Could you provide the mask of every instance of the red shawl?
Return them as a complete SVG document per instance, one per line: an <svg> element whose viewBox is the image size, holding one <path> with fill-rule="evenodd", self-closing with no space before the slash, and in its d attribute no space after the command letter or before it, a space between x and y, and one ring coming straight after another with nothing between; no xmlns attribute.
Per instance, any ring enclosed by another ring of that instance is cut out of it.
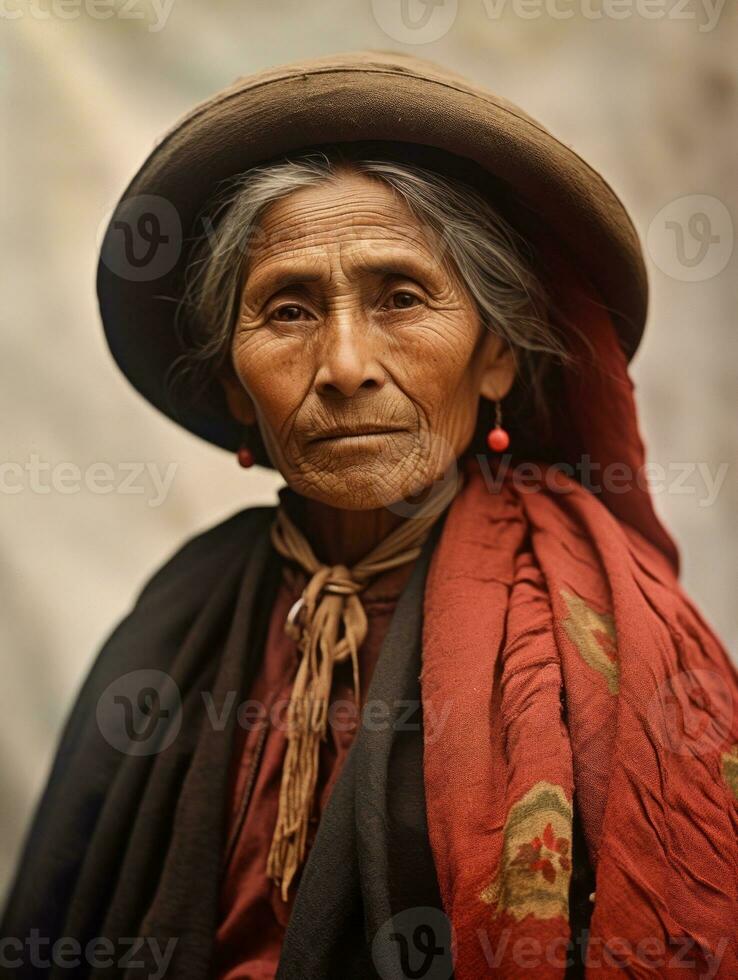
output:
<svg viewBox="0 0 738 980"><path fill-rule="evenodd" d="M453 929L457 980L477 980L486 975L561 977L565 971L574 794L597 881L587 959L587 977L707 976L738 977L737 925L738 921L738 678L722 646L679 587L675 547L656 518L642 476L643 455L627 367L607 314L580 289L570 290L570 315L586 327L595 358L589 370L571 371L567 391L574 441L604 468L617 461L633 474L628 489L620 468L611 489L595 495L555 467L520 473L472 461L464 488L452 506L432 563L426 590L422 683L426 730L438 735L438 719L444 719L441 737L426 740L424 762L429 831L444 904Z"/></svg>

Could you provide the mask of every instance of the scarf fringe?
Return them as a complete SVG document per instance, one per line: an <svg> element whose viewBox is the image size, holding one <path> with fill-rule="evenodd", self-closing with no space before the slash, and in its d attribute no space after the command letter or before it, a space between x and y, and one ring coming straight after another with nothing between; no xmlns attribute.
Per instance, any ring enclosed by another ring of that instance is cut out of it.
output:
<svg viewBox="0 0 738 980"><path fill-rule="evenodd" d="M284 630L296 641L301 657L287 712L287 749L280 788L278 816L267 862L267 875L280 885L281 896L286 902L290 886L305 857L308 828L313 809L319 762L320 743L326 738L334 664L350 659L352 663L354 696L357 708L361 705L358 652L366 636L368 624L359 594L375 575L415 560L431 528L461 488L462 478L458 476L437 485L412 517L405 521L382 541L371 553L351 569L343 565L325 566L318 561L307 541L282 508L278 510L271 534L274 547L284 557L299 564L311 577L287 619Z"/></svg>

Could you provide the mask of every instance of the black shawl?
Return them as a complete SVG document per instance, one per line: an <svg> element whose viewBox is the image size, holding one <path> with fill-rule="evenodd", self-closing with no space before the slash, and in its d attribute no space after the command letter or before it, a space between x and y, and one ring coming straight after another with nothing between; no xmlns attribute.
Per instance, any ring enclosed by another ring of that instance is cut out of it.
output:
<svg viewBox="0 0 738 980"><path fill-rule="evenodd" d="M100 651L66 723L50 777L31 828L3 917L4 969L7 976L200 980L210 977L223 864L227 780L237 708L258 669L281 565L268 540L273 508L246 509L190 541L154 575ZM422 764L423 742L419 686L423 591L429 561L439 530L436 526L396 607L366 699L387 703L388 721L361 727L320 822L318 833L302 874L280 961L279 980L344 980L348 978L447 978L451 976L448 924L443 914L426 826Z"/></svg>

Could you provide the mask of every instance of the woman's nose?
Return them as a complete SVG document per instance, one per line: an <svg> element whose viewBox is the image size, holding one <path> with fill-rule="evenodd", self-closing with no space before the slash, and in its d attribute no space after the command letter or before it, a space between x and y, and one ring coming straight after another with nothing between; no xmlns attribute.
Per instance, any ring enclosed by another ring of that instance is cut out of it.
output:
<svg viewBox="0 0 738 980"><path fill-rule="evenodd" d="M385 373L378 361L367 334L367 328L363 323L343 323L327 330L321 353L321 363L316 375L315 386L318 393L324 396L341 396L349 398L362 390L380 389L385 382Z"/></svg>

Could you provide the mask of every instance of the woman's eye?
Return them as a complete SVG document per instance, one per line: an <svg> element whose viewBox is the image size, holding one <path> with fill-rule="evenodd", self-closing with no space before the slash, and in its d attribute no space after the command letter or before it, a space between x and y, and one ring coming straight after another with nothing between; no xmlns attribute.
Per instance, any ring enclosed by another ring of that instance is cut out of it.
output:
<svg viewBox="0 0 738 980"><path fill-rule="evenodd" d="M396 309L406 309L416 305L420 302L419 297L412 293L407 291L400 290L392 294L389 300L389 305Z"/></svg>
<svg viewBox="0 0 738 980"><path fill-rule="evenodd" d="M284 304L273 311L271 315L272 319L289 322L300 319L304 312L303 308L295 304Z"/></svg>

